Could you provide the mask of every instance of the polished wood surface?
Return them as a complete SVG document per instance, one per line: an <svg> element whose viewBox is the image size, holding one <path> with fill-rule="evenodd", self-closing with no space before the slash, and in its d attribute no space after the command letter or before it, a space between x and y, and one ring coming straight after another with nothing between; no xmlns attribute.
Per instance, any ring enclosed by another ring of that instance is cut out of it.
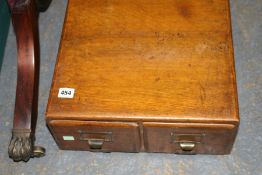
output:
<svg viewBox="0 0 262 175"><path fill-rule="evenodd" d="M32 116L38 115L33 111L37 109L38 84L39 68L39 51L38 28L38 14L35 8L35 1L22 2L24 1L14 1L10 0L9 4L12 12L12 19L17 40L18 60L18 65L16 97L16 101L14 121L14 128L19 129L30 129Z"/></svg>
<svg viewBox="0 0 262 175"><path fill-rule="evenodd" d="M171 124L169 128L172 128L174 123L199 123L200 127L211 123L226 126L230 125L233 129L221 129L225 132L229 132L230 137L228 147L220 147L213 151L209 148L201 148L199 153L228 153L231 148L239 122L239 121L231 29L231 24L228 0L184 0L112 0L108 1L100 0L69 0L63 32L46 114L48 123L54 120L108 121L135 122L139 123L142 142L141 150L152 151L159 151L156 143L161 143L159 139L152 142L153 147L148 146L150 135L156 133L151 130L159 130L159 133L170 135L170 129L163 130L153 127L146 128L146 122L162 122ZM59 88L75 88L74 97L70 99L58 98ZM212 132L217 129L200 129L196 132L208 131ZM164 152L175 152L171 148ZM162 137L158 135L153 138ZM224 152L220 150L224 148Z"/></svg>
<svg viewBox="0 0 262 175"><path fill-rule="evenodd" d="M183 1L179 0L171 1L162 0L146 1L133 0L117 1L96 1L70 0L69 4L53 83L47 113L48 118L84 118L89 120L102 119L107 120L114 116L116 120L139 120L143 115L143 120L160 120L185 121L189 119L205 121L222 120L234 122L238 121L237 99L236 94L229 5L227 0L221 0L209 1L205 0L197 1ZM59 99L57 95L60 87L75 88L76 92L74 99Z"/></svg>

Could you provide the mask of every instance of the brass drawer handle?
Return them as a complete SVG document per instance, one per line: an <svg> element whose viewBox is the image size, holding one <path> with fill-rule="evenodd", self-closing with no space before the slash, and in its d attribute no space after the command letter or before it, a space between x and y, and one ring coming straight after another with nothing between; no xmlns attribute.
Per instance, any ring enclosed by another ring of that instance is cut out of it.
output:
<svg viewBox="0 0 262 175"><path fill-rule="evenodd" d="M78 132L80 135L79 140L83 141L87 141L91 150L101 150L103 146L104 142L112 142L112 132L102 132L90 131L86 131L78 130Z"/></svg>
<svg viewBox="0 0 262 175"><path fill-rule="evenodd" d="M181 142L180 144L179 142L180 148L184 151L188 151L189 152L193 150L194 150L194 149L196 145L196 143L190 142Z"/></svg>
<svg viewBox="0 0 262 175"><path fill-rule="evenodd" d="M90 149L102 149L102 147L104 143L104 139L88 139L88 143L90 147Z"/></svg>

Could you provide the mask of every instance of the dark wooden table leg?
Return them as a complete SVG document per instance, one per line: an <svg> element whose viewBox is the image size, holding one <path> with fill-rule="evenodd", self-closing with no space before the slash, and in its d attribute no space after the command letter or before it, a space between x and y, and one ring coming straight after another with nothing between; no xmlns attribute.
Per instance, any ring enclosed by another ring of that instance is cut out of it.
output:
<svg viewBox="0 0 262 175"><path fill-rule="evenodd" d="M17 63L18 67L17 82L15 107L14 114L13 129L12 136L8 150L10 158L11 158L15 161L28 161L32 157L44 155L44 149L34 146L36 121L37 119L37 112L39 68L39 49L38 26L38 12L35 0L8 0L12 18L12 21L17 41L18 59Z"/></svg>

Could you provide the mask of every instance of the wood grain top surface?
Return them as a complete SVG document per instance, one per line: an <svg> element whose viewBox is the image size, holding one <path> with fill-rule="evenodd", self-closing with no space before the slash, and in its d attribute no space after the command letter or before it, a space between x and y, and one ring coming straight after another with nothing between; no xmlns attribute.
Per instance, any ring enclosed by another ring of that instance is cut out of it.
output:
<svg viewBox="0 0 262 175"><path fill-rule="evenodd" d="M69 0L62 38L47 110L46 114L48 119L120 120L165 121L228 122L239 122L238 111L231 29L229 5L228 0L90 0ZM57 98L58 90L65 87L75 89L74 98L70 99Z"/></svg>

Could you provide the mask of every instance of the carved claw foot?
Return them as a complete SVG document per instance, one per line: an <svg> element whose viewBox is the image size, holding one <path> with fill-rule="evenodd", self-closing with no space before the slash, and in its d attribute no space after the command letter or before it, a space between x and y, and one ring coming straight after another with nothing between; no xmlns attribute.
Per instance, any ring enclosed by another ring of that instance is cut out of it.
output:
<svg viewBox="0 0 262 175"><path fill-rule="evenodd" d="M31 131L29 130L14 130L12 134L12 137L9 146L8 151L10 159L11 158L15 161L27 161L30 159L32 152L33 144L32 140Z"/></svg>
<svg viewBox="0 0 262 175"><path fill-rule="evenodd" d="M14 130L13 133L9 146L8 151L10 159L11 158L15 161L23 161L27 162L30 158L35 157L41 157L45 155L45 149L39 146L33 146L33 138L30 130Z"/></svg>

